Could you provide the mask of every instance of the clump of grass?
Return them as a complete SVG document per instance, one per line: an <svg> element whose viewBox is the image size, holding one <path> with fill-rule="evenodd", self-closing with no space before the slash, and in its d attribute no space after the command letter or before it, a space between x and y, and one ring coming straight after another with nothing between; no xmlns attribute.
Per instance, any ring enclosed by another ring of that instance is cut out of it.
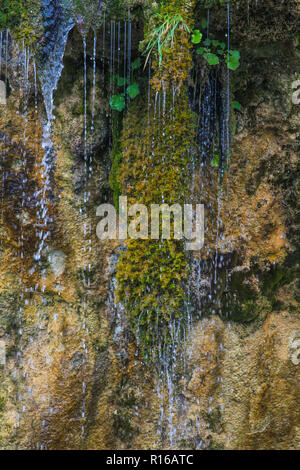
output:
<svg viewBox="0 0 300 470"><path fill-rule="evenodd" d="M147 44L146 48L143 52L145 56L146 54L145 67L147 63L152 52L157 48L158 60L159 66L162 64L163 52L168 46L172 47L174 43L175 33L178 28L184 29L190 34L190 30L183 17L183 16L178 13L171 14L167 13L162 14L157 12L155 15L155 21L160 24L155 28L149 31L146 36L146 40Z"/></svg>

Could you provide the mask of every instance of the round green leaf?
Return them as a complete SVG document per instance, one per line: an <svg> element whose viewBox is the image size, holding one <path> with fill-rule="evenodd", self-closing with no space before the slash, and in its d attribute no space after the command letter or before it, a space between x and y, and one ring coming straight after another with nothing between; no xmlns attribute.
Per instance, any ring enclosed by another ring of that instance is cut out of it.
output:
<svg viewBox="0 0 300 470"><path fill-rule="evenodd" d="M232 104L234 109L239 110L241 110L241 104L237 101L233 101Z"/></svg>
<svg viewBox="0 0 300 470"><path fill-rule="evenodd" d="M238 68L240 64L239 59L234 56L230 55L229 58L227 55L226 60L226 62L228 69L233 70L233 71L237 69Z"/></svg>
<svg viewBox="0 0 300 470"><path fill-rule="evenodd" d="M195 44L199 44L201 41L202 37L202 33L198 30L194 30L192 36L192 43Z"/></svg>
<svg viewBox="0 0 300 470"><path fill-rule="evenodd" d="M137 83L133 83L133 84L127 87L127 92L131 99L134 99L140 92L139 87Z"/></svg>
<svg viewBox="0 0 300 470"><path fill-rule="evenodd" d="M218 56L212 53L206 53L205 52L204 57L207 61L209 64L210 65L215 65L219 64L219 60Z"/></svg>
<svg viewBox="0 0 300 470"><path fill-rule="evenodd" d="M201 55L208 49L203 48L205 47L201 47L197 49L196 52L196 53Z"/></svg>
<svg viewBox="0 0 300 470"><path fill-rule="evenodd" d="M125 99L123 95L113 95L110 99L110 105L113 110L116 110L120 112L124 109L125 105Z"/></svg>
<svg viewBox="0 0 300 470"><path fill-rule="evenodd" d="M234 57L238 60L240 59L240 52L237 50L231 50L229 51L230 55Z"/></svg>

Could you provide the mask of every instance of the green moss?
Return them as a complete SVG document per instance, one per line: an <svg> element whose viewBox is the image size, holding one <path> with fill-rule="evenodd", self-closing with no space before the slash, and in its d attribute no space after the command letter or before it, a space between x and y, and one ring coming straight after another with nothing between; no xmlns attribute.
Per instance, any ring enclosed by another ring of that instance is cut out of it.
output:
<svg viewBox="0 0 300 470"><path fill-rule="evenodd" d="M43 30L41 12L41 0L0 0L0 30L9 29L12 36L17 40L24 41L25 46L31 46L41 38Z"/></svg>
<svg viewBox="0 0 300 470"><path fill-rule="evenodd" d="M0 0L0 29L10 29L12 30L20 26L22 19L26 14L25 1L23 0Z"/></svg>
<svg viewBox="0 0 300 470"><path fill-rule="evenodd" d="M190 110L186 83L191 65L191 47L189 33L183 28L178 28L175 33L173 45L165 49L160 67L155 52L152 62L154 73L152 80L151 107L149 112L145 104L145 98L139 97L131 106L125 120L121 137L121 158L117 150L114 161L118 164L117 178L123 195L127 196L129 205L139 202L147 206L149 214L151 204L172 204L186 202L190 178L189 168L190 151L194 141L194 118ZM158 344L162 347L171 341L170 326L176 319L183 318L188 267L183 241L171 239L172 240L128 240L126 250L122 251L117 268L117 296L129 313L133 330L138 335L145 358L154 358ZM168 13L178 13L184 18L186 25L190 22L188 12L183 5L173 1L167 4Z"/></svg>

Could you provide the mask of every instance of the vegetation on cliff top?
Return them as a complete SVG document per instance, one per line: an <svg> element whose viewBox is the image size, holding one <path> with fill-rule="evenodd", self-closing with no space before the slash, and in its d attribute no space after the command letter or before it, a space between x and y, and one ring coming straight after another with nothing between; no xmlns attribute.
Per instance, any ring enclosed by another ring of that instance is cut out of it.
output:
<svg viewBox="0 0 300 470"><path fill-rule="evenodd" d="M33 45L37 40L41 38L43 30L42 26L41 7L41 0L0 0L0 30L4 30L8 29L16 40L24 41L25 46Z"/></svg>

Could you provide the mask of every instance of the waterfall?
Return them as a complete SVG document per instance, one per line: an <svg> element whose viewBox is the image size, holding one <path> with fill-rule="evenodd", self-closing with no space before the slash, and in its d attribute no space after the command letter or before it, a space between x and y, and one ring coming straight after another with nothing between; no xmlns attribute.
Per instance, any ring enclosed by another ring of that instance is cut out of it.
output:
<svg viewBox="0 0 300 470"><path fill-rule="evenodd" d="M45 44L40 54L38 66L38 74L46 112L46 120L43 126L42 146L44 150L44 156L42 160L40 172L43 183L43 187L39 195L39 203L37 213L37 226L40 227L39 236L40 242L34 258L39 261L46 241L49 235L48 225L51 220L48 213L49 209L49 193L51 190L51 175L55 158L51 135L52 120L55 119L53 112L54 108L53 93L56 88L63 69L63 59L68 35L74 24L72 19L65 16L63 7L60 4L59 0L43 0L42 7L43 20L45 31Z"/></svg>
<svg viewBox="0 0 300 470"><path fill-rule="evenodd" d="M46 42L40 54L39 72L39 76L48 122L54 119L53 112L54 107L53 100L53 93L56 88L63 69L63 59L69 31L73 28L74 24L73 20L65 15L64 9L58 0L43 0L42 6L42 10L44 27L46 31L45 36Z"/></svg>

